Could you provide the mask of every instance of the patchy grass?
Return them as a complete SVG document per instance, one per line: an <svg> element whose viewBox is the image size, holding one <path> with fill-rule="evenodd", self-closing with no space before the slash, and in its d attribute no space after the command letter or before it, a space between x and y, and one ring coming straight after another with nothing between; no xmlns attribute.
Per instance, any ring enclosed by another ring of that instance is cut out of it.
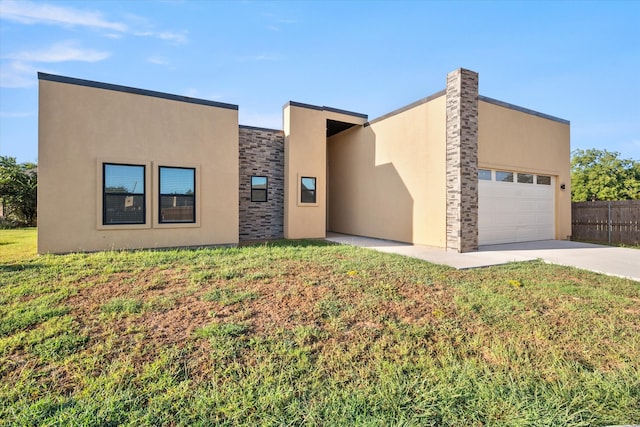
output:
<svg viewBox="0 0 640 427"><path fill-rule="evenodd" d="M235 248L120 252L35 256L35 230L0 230L0 425L537 425L604 425L637 423L640 418L640 283L537 262L511 264L486 269L459 271L404 257L315 241L286 241Z"/></svg>

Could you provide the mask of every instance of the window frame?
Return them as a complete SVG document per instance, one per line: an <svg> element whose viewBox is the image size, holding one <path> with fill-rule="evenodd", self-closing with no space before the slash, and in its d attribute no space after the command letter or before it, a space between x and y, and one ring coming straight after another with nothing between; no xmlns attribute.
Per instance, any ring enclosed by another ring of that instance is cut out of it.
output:
<svg viewBox="0 0 640 427"><path fill-rule="evenodd" d="M154 161L154 176L152 193L155 197L159 197L160 193L160 167L166 167L194 169L195 173L194 196L195 196L194 205L194 210L195 222L161 222L160 200L154 202L153 223L153 228L161 229L190 228L197 228L201 226L202 210L202 205L206 202L204 199L204 193L201 187L203 185L201 179L201 165L187 162L164 161Z"/></svg>
<svg viewBox="0 0 640 427"><path fill-rule="evenodd" d="M493 179L493 171L490 169L478 168L477 172L479 181L492 181ZM488 172L488 178L484 177L481 176L484 175L480 172Z"/></svg>
<svg viewBox="0 0 640 427"><path fill-rule="evenodd" d="M536 185L549 185L549 187L552 183L552 176L548 175L536 175ZM545 178L545 180L548 179L548 182L539 182L539 178Z"/></svg>
<svg viewBox="0 0 640 427"><path fill-rule="evenodd" d="M534 184L536 179L535 178L535 174L531 173L517 173L516 183L521 184Z"/></svg>
<svg viewBox="0 0 640 427"><path fill-rule="evenodd" d="M152 214L151 193L150 188L152 184L151 173L152 175L152 166L150 161L141 161L137 159L128 159L108 157L106 158L96 158L96 175L95 184L96 192L95 203L96 209L95 214L96 230L142 229L148 229L152 227ZM143 175L144 179L143 190L144 212L143 214L144 222L128 223L120 223L104 224L106 207L105 198L105 187L106 181L105 170L105 166L110 164L120 166L134 166L138 167L142 166L144 171Z"/></svg>
<svg viewBox="0 0 640 427"><path fill-rule="evenodd" d="M269 201L268 193L269 185L269 180L268 176L262 175L251 175L250 180L250 202L263 203ZM254 189L254 178L265 178L265 189ZM264 200L259 200L254 197L254 191L264 191Z"/></svg>
<svg viewBox="0 0 640 427"><path fill-rule="evenodd" d="M157 215L158 221L158 225L173 225L171 226L186 224L190 225L196 223L198 218L197 207L198 203L197 198L197 193L198 189L197 187L196 168L189 166L182 166L159 164L157 168L158 196L158 202L157 206L158 210ZM193 194L162 193L162 169L172 169L191 170L193 173ZM162 220L162 205L163 197L184 197L191 198L193 201L192 205L193 219L188 221L176 220Z"/></svg>
<svg viewBox="0 0 640 427"><path fill-rule="evenodd" d="M515 173L510 171L499 170L495 170L495 181L497 182L510 183L514 183L515 181ZM498 178L499 174L504 174L511 177L511 180L506 180L500 179Z"/></svg>
<svg viewBox="0 0 640 427"><path fill-rule="evenodd" d="M299 185L298 198L299 205L304 206L318 206L318 180L316 176L312 176L309 174L304 175L300 175L298 181ZM306 190L312 192L313 196L313 201L303 201L302 195L304 187L302 181L306 179L312 179L314 184L314 190Z"/></svg>

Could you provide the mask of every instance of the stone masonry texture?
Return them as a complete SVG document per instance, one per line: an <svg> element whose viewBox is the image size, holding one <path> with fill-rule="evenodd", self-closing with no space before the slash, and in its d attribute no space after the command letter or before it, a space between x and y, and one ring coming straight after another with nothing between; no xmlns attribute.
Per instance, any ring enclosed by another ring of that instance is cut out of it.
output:
<svg viewBox="0 0 640 427"><path fill-rule="evenodd" d="M278 239L283 237L284 201L284 135L283 131L242 126L239 130L239 183L239 241ZM251 176L264 176L268 177L267 202L251 202Z"/></svg>
<svg viewBox="0 0 640 427"><path fill-rule="evenodd" d="M470 252L478 249L478 191L477 176L478 134L478 74L472 71L464 69L458 69L447 75L446 97L446 204L446 245L448 250L454 250L458 252Z"/></svg>

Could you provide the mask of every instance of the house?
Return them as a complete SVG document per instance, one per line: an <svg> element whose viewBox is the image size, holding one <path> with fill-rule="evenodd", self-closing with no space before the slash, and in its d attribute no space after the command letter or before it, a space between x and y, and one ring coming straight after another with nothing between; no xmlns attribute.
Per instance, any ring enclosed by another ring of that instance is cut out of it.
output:
<svg viewBox="0 0 640 427"><path fill-rule="evenodd" d="M570 177L570 126L568 121L478 95L478 73L461 68L448 74L444 90L370 121L366 115L328 107L289 102L283 108L283 131L238 125L238 106L222 103L48 74L39 73L39 142L38 249L39 253L236 244L244 240L322 238L330 231L428 245L461 252L476 251L479 245L547 239L565 239L571 234Z"/></svg>

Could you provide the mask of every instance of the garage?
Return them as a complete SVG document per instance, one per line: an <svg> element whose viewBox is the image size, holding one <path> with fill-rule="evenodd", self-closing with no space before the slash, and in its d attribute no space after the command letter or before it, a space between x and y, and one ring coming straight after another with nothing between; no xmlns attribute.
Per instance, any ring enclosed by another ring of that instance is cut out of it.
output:
<svg viewBox="0 0 640 427"><path fill-rule="evenodd" d="M532 173L497 170L479 169L478 174L478 194L479 198L478 211L478 239L480 245L484 245L554 239L555 233L554 191L555 187L555 177L548 175L540 175Z"/></svg>

